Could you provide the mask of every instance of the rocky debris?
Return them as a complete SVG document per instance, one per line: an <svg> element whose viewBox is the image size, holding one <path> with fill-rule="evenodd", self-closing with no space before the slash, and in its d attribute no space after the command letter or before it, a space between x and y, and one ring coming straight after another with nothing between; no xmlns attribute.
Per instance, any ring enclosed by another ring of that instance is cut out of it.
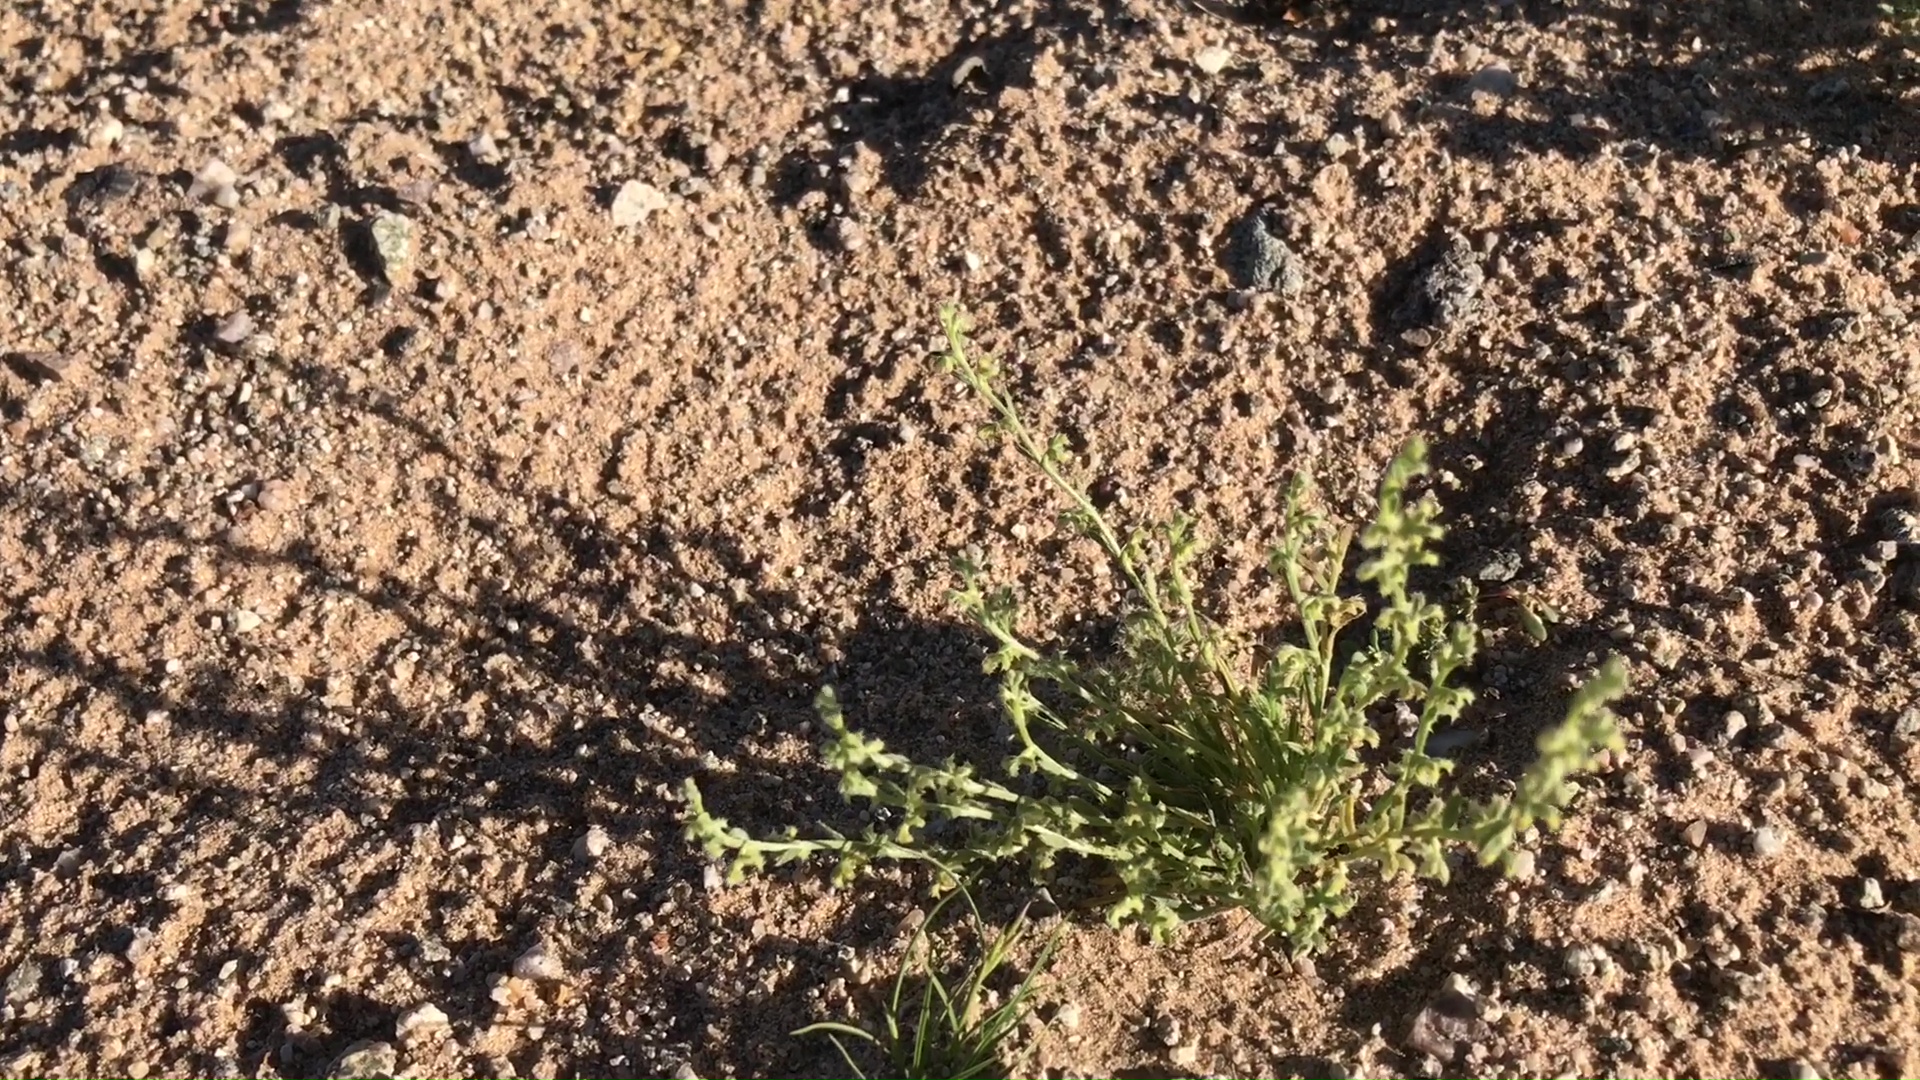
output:
<svg viewBox="0 0 1920 1080"><path fill-rule="evenodd" d="M398 1069L398 1055L394 1046L384 1041L362 1040L351 1045L342 1053L329 1070L330 1080L392 1080Z"/></svg>
<svg viewBox="0 0 1920 1080"><path fill-rule="evenodd" d="M666 193L648 183L636 180L629 180L621 185L611 201L610 215L613 225L620 228L629 228L643 224L655 213L665 210L670 204Z"/></svg>
<svg viewBox="0 0 1920 1080"><path fill-rule="evenodd" d="M1478 312L1486 274L1479 255L1464 235L1454 234L1442 254L1416 274L1411 287L1397 311L1396 321L1402 326L1413 329L1446 329L1467 321Z"/></svg>
<svg viewBox="0 0 1920 1080"><path fill-rule="evenodd" d="M1411 1019L1403 1044L1407 1049L1436 1058L1443 1064L1451 1064L1465 1057L1473 1046L1486 1040L1491 1035L1491 1028L1483 1017L1484 1008L1480 1000L1461 979L1455 977Z"/></svg>
<svg viewBox="0 0 1920 1080"><path fill-rule="evenodd" d="M1305 281L1299 258L1276 233L1267 207L1256 207L1236 225L1228 254L1229 268L1237 287L1275 292L1288 297L1303 291Z"/></svg>
<svg viewBox="0 0 1920 1080"><path fill-rule="evenodd" d="M1908 739L1920 738L1920 707L1911 707L1902 711L1894 720L1892 727L1892 731L1895 736Z"/></svg>
<svg viewBox="0 0 1920 1080"><path fill-rule="evenodd" d="M1770 858L1782 852L1786 845L1785 837L1774 826L1759 826L1753 830L1749 838L1749 846L1752 854L1760 858Z"/></svg>

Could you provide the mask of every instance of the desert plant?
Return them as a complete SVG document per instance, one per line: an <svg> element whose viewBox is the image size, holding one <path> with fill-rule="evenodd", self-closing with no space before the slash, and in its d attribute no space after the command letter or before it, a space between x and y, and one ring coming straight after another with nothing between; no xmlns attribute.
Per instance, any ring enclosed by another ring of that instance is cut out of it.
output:
<svg viewBox="0 0 1920 1080"><path fill-rule="evenodd" d="M1025 425L993 359L973 351L958 313L947 310L945 366L991 408L993 427L1065 497L1069 524L1099 547L1129 593L1121 646L1109 662L1083 664L1019 636L1010 591L986 588L980 566L961 560L957 604L997 643L985 666L1001 678L1000 696L1017 745L1001 784L957 761L921 764L848 727L830 687L816 701L829 735L823 754L846 798L870 801L882 825L857 836L755 838L706 811L695 784L687 783L688 835L714 857L731 854L733 875L822 853L839 856L836 881L843 884L872 860L926 858L970 874L989 863L1025 859L1040 874L1066 853L1106 863L1117 880L1110 921L1141 921L1159 938L1187 920L1241 907L1301 951L1321 947L1329 922L1351 909L1356 874L1449 878L1449 850L1471 850L1483 865L1512 859L1518 837L1537 823L1552 828L1575 792L1568 778L1590 763L1593 747L1621 745L1607 704L1624 690L1624 670L1613 660L1573 696L1567 718L1538 739L1538 756L1509 795L1472 801L1447 780L1453 764L1425 752L1432 732L1457 718L1473 696L1452 681L1474 658L1478 638L1470 603L1457 616L1410 587L1414 569L1436 564L1437 508L1431 499L1408 500L1408 486L1425 471L1423 444L1415 440L1386 469L1374 518L1357 536L1366 557L1353 576L1375 594L1378 609L1362 634L1369 601L1341 584L1352 535L1311 510L1305 477L1290 485L1283 531L1269 564L1292 598L1298 621L1262 665L1251 663L1245 644L1204 618L1192 590L1197 538L1189 518L1123 535L1110 524L1073 470L1063 439L1043 441ZM1396 714L1411 725L1412 739L1392 757L1380 753L1380 726ZM944 820L937 842L926 826Z"/></svg>
<svg viewBox="0 0 1920 1080"><path fill-rule="evenodd" d="M880 1050L887 1062L886 1075L915 1080L963 1080L1009 1075L1003 1056L1004 1044L1029 1013L1037 980L1050 965L1060 932L1051 933L1020 983L1000 1000L988 984L1020 947L1028 928L1024 909L986 944L982 952L950 983L946 974L954 965L929 933L954 895L962 897L976 925L986 925L968 891L963 887L942 897L911 937L887 999L883 1003L877 1032L840 1022L820 1022L795 1031L794 1035L827 1034L855 1076L866 1077L841 1036L864 1040ZM918 984L918 994L908 994L909 984Z"/></svg>

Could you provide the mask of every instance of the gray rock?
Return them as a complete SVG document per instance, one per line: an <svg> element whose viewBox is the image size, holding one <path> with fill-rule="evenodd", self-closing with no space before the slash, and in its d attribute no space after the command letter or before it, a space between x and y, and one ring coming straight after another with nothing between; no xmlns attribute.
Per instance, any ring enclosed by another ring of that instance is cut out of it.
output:
<svg viewBox="0 0 1920 1080"><path fill-rule="evenodd" d="M1445 328L1464 322L1477 313L1486 275L1479 257L1466 237L1456 234L1451 240L1447 251L1416 275L1411 289L1397 312L1398 320L1403 326Z"/></svg>
<svg viewBox="0 0 1920 1080"><path fill-rule="evenodd" d="M1501 551L1493 554L1477 571L1476 576L1480 581L1492 583L1503 583L1511 581L1518 575L1522 564L1521 557L1516 553L1509 551Z"/></svg>
<svg viewBox="0 0 1920 1080"><path fill-rule="evenodd" d="M664 211L669 205L668 195L652 185L638 180L628 180L617 190L610 207L610 216L614 226L624 228L644 224L654 213Z"/></svg>
<svg viewBox="0 0 1920 1080"><path fill-rule="evenodd" d="M1784 850L1787 841L1773 826L1761 826L1753 829L1749 842L1752 853L1761 858L1771 858Z"/></svg>
<svg viewBox="0 0 1920 1080"><path fill-rule="evenodd" d="M1497 65L1490 65L1479 70L1470 78L1467 86L1469 93L1483 93L1499 97L1510 97L1519 90L1519 80L1510 69Z"/></svg>
<svg viewBox="0 0 1920 1080"><path fill-rule="evenodd" d="M1154 1036L1161 1045L1170 1048L1179 1046L1184 1040L1184 1026L1176 1015L1169 1013L1161 1013L1154 1018L1151 1027Z"/></svg>
<svg viewBox="0 0 1920 1080"><path fill-rule="evenodd" d="M867 247L867 233L865 227L851 218L841 217L835 219L830 228L832 238L836 246L841 250L850 253L857 252Z"/></svg>
<svg viewBox="0 0 1920 1080"><path fill-rule="evenodd" d="M395 1037L404 1042L422 1038L432 1033L446 1029L450 1022L446 1013L437 1006L429 1002L418 1006L404 1014L395 1022Z"/></svg>
<svg viewBox="0 0 1920 1080"><path fill-rule="evenodd" d="M233 187L238 178L233 169L218 158L211 158L206 161L194 176L187 193L189 200L200 201L216 196L222 191Z"/></svg>
<svg viewBox="0 0 1920 1080"><path fill-rule="evenodd" d="M1256 207L1236 226L1228 254L1229 269L1238 288L1270 291L1289 296L1298 294L1304 289L1305 281L1299 258L1273 230L1266 207Z"/></svg>
<svg viewBox="0 0 1920 1080"><path fill-rule="evenodd" d="M1899 714L1894 721L1892 727L1893 734L1903 738L1911 738L1920 737L1920 707L1910 707Z"/></svg>
<svg viewBox="0 0 1920 1080"><path fill-rule="evenodd" d="M336 1061L329 1071L330 1080L390 1080L398 1070L398 1055L394 1047L385 1041L363 1040L349 1046Z"/></svg>
<svg viewBox="0 0 1920 1080"><path fill-rule="evenodd" d="M513 965L513 975L533 981L556 982L565 978L565 971L562 962L548 948L544 941L536 943L517 958Z"/></svg>
<svg viewBox="0 0 1920 1080"><path fill-rule="evenodd" d="M372 221L369 228L373 246L383 272L390 283L408 270L413 254L413 222L403 215L384 211Z"/></svg>
<svg viewBox="0 0 1920 1080"><path fill-rule="evenodd" d="M221 321L214 333L216 340L225 345L237 346L243 343L254 334L256 328L253 318L244 310L237 310Z"/></svg>
<svg viewBox="0 0 1920 1080"><path fill-rule="evenodd" d="M30 958L19 963L8 976L0 990L0 999L9 1004L22 1004L30 1000L37 994L43 975L42 967Z"/></svg>
<svg viewBox="0 0 1920 1080"><path fill-rule="evenodd" d="M1482 1009L1477 998L1459 987L1449 986L1432 999L1413 1017L1403 1044L1410 1050L1434 1057L1446 1065L1464 1057L1472 1046L1490 1037L1491 1029L1481 1015Z"/></svg>
<svg viewBox="0 0 1920 1080"><path fill-rule="evenodd" d="M576 860L590 863L599 859L608 849L611 843L611 838L604 828L597 825L591 827L573 845L573 855Z"/></svg>

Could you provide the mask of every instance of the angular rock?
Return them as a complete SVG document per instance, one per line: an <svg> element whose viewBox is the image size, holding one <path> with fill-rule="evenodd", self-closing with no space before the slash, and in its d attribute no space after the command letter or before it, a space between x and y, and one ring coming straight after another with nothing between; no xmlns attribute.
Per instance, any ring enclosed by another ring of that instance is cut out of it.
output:
<svg viewBox="0 0 1920 1080"><path fill-rule="evenodd" d="M564 967L558 958L551 953L543 941L532 946L517 958L513 965L513 976L534 981L559 981L564 978Z"/></svg>
<svg viewBox="0 0 1920 1080"><path fill-rule="evenodd" d="M204 200L217 195L224 189L231 189L239 179L232 168L218 158L209 158L195 175L188 189L188 198L197 201Z"/></svg>
<svg viewBox="0 0 1920 1080"><path fill-rule="evenodd" d="M7 366L23 377L35 382L51 382L64 381L74 365L72 358L62 353L48 351L6 352L4 359Z"/></svg>
<svg viewBox="0 0 1920 1080"><path fill-rule="evenodd" d="M398 1069L398 1055L394 1047L385 1041L362 1040L349 1046L335 1062L329 1071L330 1080L392 1080Z"/></svg>
<svg viewBox="0 0 1920 1080"><path fill-rule="evenodd" d="M414 250L412 221L403 215L384 211L372 220L369 226L372 245L383 272L389 282L395 281L410 265Z"/></svg>
<svg viewBox="0 0 1920 1080"><path fill-rule="evenodd" d="M1267 207L1255 207L1235 228L1228 254L1228 266L1238 288L1264 290L1290 296L1302 291L1305 281L1299 258L1276 233Z"/></svg>
<svg viewBox="0 0 1920 1080"><path fill-rule="evenodd" d="M417 1039L448 1027L450 1023L449 1018L445 1012L432 1003L424 1003L402 1015L395 1023L395 1037L403 1042Z"/></svg>
<svg viewBox="0 0 1920 1080"><path fill-rule="evenodd" d="M652 214L666 209L669 205L668 196L657 188L642 181L630 180L621 185L613 199L610 208L610 215L614 226L624 228L643 224Z"/></svg>
<svg viewBox="0 0 1920 1080"><path fill-rule="evenodd" d="M1445 328L1464 322L1478 312L1486 272L1471 244L1464 236L1457 234L1451 238L1447 250L1417 274L1412 287L1397 312L1399 321L1403 326Z"/></svg>
<svg viewBox="0 0 1920 1080"><path fill-rule="evenodd" d="M1492 1030L1482 1017L1481 1005L1477 998L1455 985L1444 989L1413 1017L1403 1044L1407 1049L1436 1058L1447 1065L1464 1057L1470 1047L1487 1039Z"/></svg>

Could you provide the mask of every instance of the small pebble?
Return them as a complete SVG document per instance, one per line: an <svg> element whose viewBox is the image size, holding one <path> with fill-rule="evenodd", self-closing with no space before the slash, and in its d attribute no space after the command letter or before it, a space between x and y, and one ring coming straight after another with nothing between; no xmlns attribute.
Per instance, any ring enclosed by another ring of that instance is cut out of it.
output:
<svg viewBox="0 0 1920 1080"><path fill-rule="evenodd" d="M1304 273L1298 256L1279 236L1266 208L1257 206L1236 225L1228 253L1228 267L1233 276L1235 285L1244 290L1262 290L1290 296L1300 293L1305 285Z"/></svg>
<svg viewBox="0 0 1920 1080"><path fill-rule="evenodd" d="M835 219L831 227L832 240L840 250L850 253L857 252L867 247L867 235L865 227L851 218L841 217Z"/></svg>
<svg viewBox="0 0 1920 1080"><path fill-rule="evenodd" d="M1750 837L1750 848L1753 854L1761 858L1771 858L1784 850L1786 842L1778 830L1771 826L1761 826L1754 829Z"/></svg>
<svg viewBox="0 0 1920 1080"><path fill-rule="evenodd" d="M283 481L275 479L263 482L253 501L263 510L269 513L279 513L288 509L292 501L288 485Z"/></svg>
<svg viewBox="0 0 1920 1080"><path fill-rule="evenodd" d="M425 1036L448 1027L450 1022L446 1013L433 1003L424 1003L405 1013L396 1021L395 1030L396 1038L404 1042Z"/></svg>
<svg viewBox="0 0 1920 1080"><path fill-rule="evenodd" d="M534 981L561 981L565 975L563 964L548 949L545 942L538 942L523 953L514 961L512 973L517 977Z"/></svg>
<svg viewBox="0 0 1920 1080"><path fill-rule="evenodd" d="M216 195L223 189L231 189L237 181L237 176L232 168L218 158L209 158L194 176L187 193L189 199L197 201L204 200Z"/></svg>
<svg viewBox="0 0 1920 1080"><path fill-rule="evenodd" d="M636 180L629 180L621 185L614 197L610 209L610 218L616 227L627 228L645 223L653 214L664 210L670 205L669 198L664 192L648 183Z"/></svg>
<svg viewBox="0 0 1920 1080"><path fill-rule="evenodd" d="M43 974L40 965L31 960L22 960L9 974L0 990L0 999L9 1004L18 1005L31 1000L37 993Z"/></svg>
<svg viewBox="0 0 1920 1080"><path fill-rule="evenodd" d="M1226 68L1232 59L1232 55L1227 49L1215 46L1201 48L1194 56L1194 66L1203 73L1210 76L1217 75Z"/></svg>
<svg viewBox="0 0 1920 1080"><path fill-rule="evenodd" d="M253 318L244 310L237 310L221 321L214 334L216 340L226 345L237 346L245 342L255 331L256 327Z"/></svg>
<svg viewBox="0 0 1920 1080"><path fill-rule="evenodd" d="M374 248L384 274L391 283L409 267L413 253L413 222L402 214L383 212L374 218L369 227Z"/></svg>
<svg viewBox="0 0 1920 1080"><path fill-rule="evenodd" d="M1178 1047L1183 1041L1184 1026L1178 1017L1170 1013L1161 1013L1154 1018L1151 1025L1153 1035L1162 1045L1168 1048Z"/></svg>
<svg viewBox="0 0 1920 1080"><path fill-rule="evenodd" d="M576 859L583 862L591 862L597 860L607 851L611 842L609 834L600 826L594 825L574 843L573 854Z"/></svg>
<svg viewBox="0 0 1920 1080"><path fill-rule="evenodd" d="M353 1044L337 1059L329 1073L331 1080L390 1080L398 1070L398 1053L391 1044L381 1041L363 1040Z"/></svg>
<svg viewBox="0 0 1920 1080"><path fill-rule="evenodd" d="M1503 98L1512 96L1519 88L1519 81L1512 71L1502 66L1492 65L1479 69L1469 80L1467 86L1469 93L1490 95Z"/></svg>

